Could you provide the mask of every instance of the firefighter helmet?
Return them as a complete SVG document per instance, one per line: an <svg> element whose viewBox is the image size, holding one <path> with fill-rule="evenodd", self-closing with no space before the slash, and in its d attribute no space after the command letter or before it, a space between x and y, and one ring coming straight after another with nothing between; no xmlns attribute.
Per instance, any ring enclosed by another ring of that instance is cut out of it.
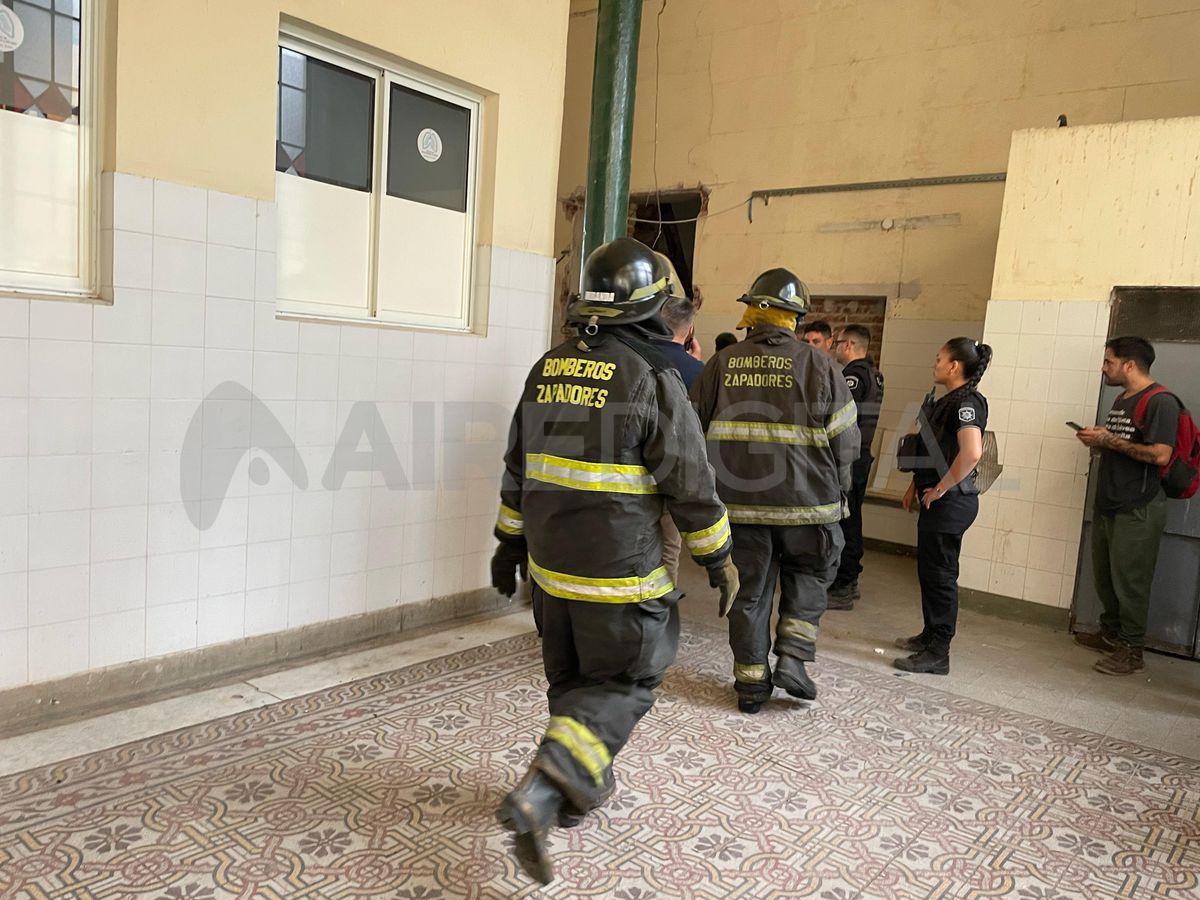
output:
<svg viewBox="0 0 1200 900"><path fill-rule="evenodd" d="M810 303L810 296L807 286L792 272L783 268L776 268L765 271L757 277L746 294L739 298L739 302L754 306L771 306L795 313L802 317L807 313Z"/></svg>
<svg viewBox="0 0 1200 900"><path fill-rule="evenodd" d="M632 238L623 237L605 243L593 250L584 263L582 279L582 294L567 307L567 318L574 323L588 323L594 316L600 324L624 324L642 321L656 315L671 294L670 274L661 257L643 243Z"/></svg>

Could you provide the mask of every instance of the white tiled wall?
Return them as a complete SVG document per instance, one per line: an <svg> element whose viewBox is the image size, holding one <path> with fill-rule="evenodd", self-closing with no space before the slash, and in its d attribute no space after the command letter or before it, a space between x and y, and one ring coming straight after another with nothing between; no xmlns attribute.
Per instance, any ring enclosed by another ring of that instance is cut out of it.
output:
<svg viewBox="0 0 1200 900"><path fill-rule="evenodd" d="M960 585L1006 596L1065 608L1071 606L1090 456L1064 422L1095 423L1100 389L1100 368L1109 314L1106 302L992 301L989 305L983 339L993 347L995 357L982 385L990 406L989 427L996 432L1004 471L1000 481L981 499L980 517L964 539Z"/></svg>
<svg viewBox="0 0 1200 900"><path fill-rule="evenodd" d="M275 318L275 207L251 199L119 174L105 180L104 192L113 227L102 238L111 255L112 307L42 301L0 301L0 689L485 586L506 424L529 366L548 344L552 260L535 254L484 247L479 256L480 286L491 294L487 337L285 321ZM234 462L233 478L212 528L197 530L180 499L185 432L207 391L230 379L256 392L293 438L309 475L306 489L293 484L262 447L231 449L207 445L198 471L213 510L221 497L220 466ZM321 485L335 442L357 401L374 401L388 436L374 435L376 454L395 453L416 488L390 491L379 474L351 472L337 491ZM445 429L458 402L486 403L484 417L498 424ZM425 416L421 402L433 403L431 424L412 415ZM448 480L447 472L462 470L468 478Z"/></svg>

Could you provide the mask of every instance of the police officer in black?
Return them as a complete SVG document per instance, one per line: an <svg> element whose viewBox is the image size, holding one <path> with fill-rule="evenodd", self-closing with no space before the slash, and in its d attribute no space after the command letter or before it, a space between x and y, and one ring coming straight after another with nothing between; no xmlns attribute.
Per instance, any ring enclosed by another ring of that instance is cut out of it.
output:
<svg viewBox="0 0 1200 900"><path fill-rule="evenodd" d="M862 571L863 543L862 509L872 463L871 448L877 426L884 394L884 377L869 354L871 337L869 328L858 324L849 324L842 329L833 344L833 349L858 410L857 422L861 437L859 456L851 468L851 489L847 497L848 513L841 524L845 545L842 551L838 572L828 593L827 609L850 610L860 595L858 577Z"/></svg>
<svg viewBox="0 0 1200 900"><path fill-rule="evenodd" d="M949 673L949 647L956 630L959 563L963 535L977 517L979 504L974 471L982 455L983 434L987 423L987 401L977 388L993 356L991 347L964 336L947 342L937 353L933 369L935 384L947 388L947 393L934 403L932 390L918 417L921 448L912 462L899 459L902 470L913 470L913 481L902 500L906 511L919 510L918 535L918 567L924 627L920 634L896 640L896 646L911 654L893 662L902 671L944 675Z"/></svg>

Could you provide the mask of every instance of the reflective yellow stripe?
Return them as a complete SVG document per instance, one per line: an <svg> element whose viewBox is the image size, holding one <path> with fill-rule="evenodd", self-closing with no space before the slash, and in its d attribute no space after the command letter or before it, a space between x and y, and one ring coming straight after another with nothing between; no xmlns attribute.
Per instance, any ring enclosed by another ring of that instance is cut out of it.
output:
<svg viewBox="0 0 1200 900"><path fill-rule="evenodd" d="M630 293L629 302L633 302L644 299L667 289L669 282L669 278L665 277L649 285L634 290Z"/></svg>
<svg viewBox="0 0 1200 900"><path fill-rule="evenodd" d="M549 726L545 734L545 739L554 741L565 747L575 760L591 775L598 786L604 786L606 769L611 765L612 760L607 748L587 727L573 718L557 716L551 718Z"/></svg>
<svg viewBox="0 0 1200 900"><path fill-rule="evenodd" d="M854 401L850 400L843 408L833 415L826 426L826 430L829 438L835 437L856 422L857 416L857 410Z"/></svg>
<svg viewBox="0 0 1200 900"><path fill-rule="evenodd" d="M496 524L496 528L502 532L510 535L519 536L523 535L523 518L521 513L501 503Z"/></svg>
<svg viewBox="0 0 1200 900"><path fill-rule="evenodd" d="M605 768L612 765L612 758L607 746L588 728L584 724L573 718L564 716L555 716L550 719L551 726L562 725L569 729L582 743L588 747Z"/></svg>
<svg viewBox="0 0 1200 900"><path fill-rule="evenodd" d="M604 603L635 603L658 598L670 593L674 586L665 567L659 567L645 576L633 576L621 578L592 578L555 572L539 565L531 558L528 564L534 579L544 591L559 598Z"/></svg>
<svg viewBox="0 0 1200 900"><path fill-rule="evenodd" d="M816 642L818 634L818 626L807 621L793 618L780 618L779 633L782 637L801 639Z"/></svg>
<svg viewBox="0 0 1200 900"><path fill-rule="evenodd" d="M734 672L735 680L744 683L761 683L766 681L767 677L767 668L765 664L745 664L735 663L734 668Z"/></svg>
<svg viewBox="0 0 1200 900"><path fill-rule="evenodd" d="M843 504L839 502L815 506L788 507L780 506L761 506L726 504L731 522L739 524L763 524L786 525L809 524L828 524L840 521L843 517Z"/></svg>
<svg viewBox="0 0 1200 900"><path fill-rule="evenodd" d="M692 555L699 557L705 556L715 552L723 546L730 535L729 519L727 514L723 514L713 526L696 532L681 532L682 536L685 540Z"/></svg>
<svg viewBox="0 0 1200 900"><path fill-rule="evenodd" d="M644 466L587 462L544 454L526 454L525 476L529 479L576 489L617 493L644 494L658 493L657 485L649 471Z"/></svg>
<svg viewBox="0 0 1200 900"><path fill-rule="evenodd" d="M828 445L828 438L825 429L784 423L764 422L740 422L721 420L715 420L710 423L707 434L709 440L743 441L761 443L780 443L822 447Z"/></svg>

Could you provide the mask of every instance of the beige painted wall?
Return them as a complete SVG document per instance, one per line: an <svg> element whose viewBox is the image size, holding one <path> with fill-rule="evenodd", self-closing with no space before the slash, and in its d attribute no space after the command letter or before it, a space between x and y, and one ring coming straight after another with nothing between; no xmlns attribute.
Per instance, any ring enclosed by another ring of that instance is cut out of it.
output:
<svg viewBox="0 0 1200 900"><path fill-rule="evenodd" d="M926 320L983 320L991 285L1003 192L1002 184L815 196L755 205L753 225L747 222L743 201L753 189L1005 170L1013 130L1050 125L1064 112L1072 125L1200 113L1199 0L848 0L834 4L785 0L690 0L668 3L660 20L658 0L647 0L643 13L632 181L635 192L662 187L703 183L713 189L708 208L715 214L700 224L695 279L704 287L708 315L729 316L735 298L759 269L782 263L791 266L809 282L827 286L873 286L883 295L900 296L892 316ZM584 183L596 0L572 3L559 191L565 197ZM829 225L957 214L958 225L830 232ZM657 152L655 160L655 43L659 25ZM571 240L561 211L555 244L561 252Z"/></svg>
<svg viewBox="0 0 1200 900"><path fill-rule="evenodd" d="M991 404L991 426L998 435L1005 472L1001 482L982 500L980 518L964 540L960 584L1045 604L1071 606L1090 461L1088 451L1066 430L1065 421L1096 422L1100 385L1099 367L1109 320L1108 298L1115 285L1200 285L1200 117L1020 131L1013 137L992 293L983 337L995 348L995 362L982 384Z"/></svg>
<svg viewBox="0 0 1200 900"><path fill-rule="evenodd" d="M443 0L437 3L406 3L378 0L112 0L116 5L115 93L107 168L262 199L273 198L276 97L276 48L281 14L315 26L466 83L494 96L487 109L493 127L494 219L482 223L485 242L545 254L552 250L552 224L549 218L558 164L555 142L544 138L557 132L561 114L568 0L521 0L517 6L485 0Z"/></svg>
<svg viewBox="0 0 1200 900"><path fill-rule="evenodd" d="M992 292L992 300L1106 300L1115 285L1200 285L1200 118L1195 117L1070 129L1022 131L1014 136L1009 163L1012 178L1006 191Z"/></svg>

